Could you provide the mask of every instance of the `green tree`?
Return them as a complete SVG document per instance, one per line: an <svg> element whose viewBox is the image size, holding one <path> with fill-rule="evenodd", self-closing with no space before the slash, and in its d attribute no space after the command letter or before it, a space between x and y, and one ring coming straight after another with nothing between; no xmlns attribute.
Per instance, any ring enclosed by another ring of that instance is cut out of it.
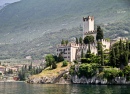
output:
<svg viewBox="0 0 130 94"><path fill-rule="evenodd" d="M82 48L81 53L81 58L84 58L84 53Z"/></svg>
<svg viewBox="0 0 130 94"><path fill-rule="evenodd" d="M100 26L97 26L97 32L96 39L97 41L101 39L103 39L104 35L103 36L103 31Z"/></svg>
<svg viewBox="0 0 130 94"><path fill-rule="evenodd" d="M64 45L65 43L65 42L62 38L61 44Z"/></svg>
<svg viewBox="0 0 130 94"><path fill-rule="evenodd" d="M103 47L101 50L101 65L104 65L104 56Z"/></svg>
<svg viewBox="0 0 130 94"><path fill-rule="evenodd" d="M56 69L57 67L56 62L53 62L52 65L52 69Z"/></svg>
<svg viewBox="0 0 130 94"><path fill-rule="evenodd" d="M50 66L50 69L52 65L55 61L55 58L54 60L53 55L49 54L45 57L45 58L47 66Z"/></svg>
<svg viewBox="0 0 130 94"><path fill-rule="evenodd" d="M83 42L83 40L80 36L79 41L79 43L82 44Z"/></svg>
<svg viewBox="0 0 130 94"><path fill-rule="evenodd" d="M64 59L62 55L62 53L60 53L57 59L58 62L64 61Z"/></svg>
<svg viewBox="0 0 130 94"><path fill-rule="evenodd" d="M32 61L31 64L29 66L29 71L33 70L32 69Z"/></svg>
<svg viewBox="0 0 130 94"><path fill-rule="evenodd" d="M115 48L116 61L116 67L119 67L120 65L119 59L120 55L119 50L119 46L118 44Z"/></svg>
<svg viewBox="0 0 130 94"><path fill-rule="evenodd" d="M65 44L68 45L68 40L67 41L66 39Z"/></svg>
<svg viewBox="0 0 130 94"><path fill-rule="evenodd" d="M64 67L68 65L68 62L67 61L63 61L63 63L62 67Z"/></svg>
<svg viewBox="0 0 130 94"><path fill-rule="evenodd" d="M126 49L125 47L126 50L124 52L124 65L127 66L129 61L129 43L130 42L126 41Z"/></svg>
<svg viewBox="0 0 130 94"><path fill-rule="evenodd" d="M79 42L77 36L76 39L76 44L80 43Z"/></svg>
<svg viewBox="0 0 130 94"><path fill-rule="evenodd" d="M97 42L97 47L98 55L101 55L102 47L102 43L101 42Z"/></svg>
<svg viewBox="0 0 130 94"><path fill-rule="evenodd" d="M90 36L86 36L84 39L84 43L87 44L93 43L94 42L94 38L91 34Z"/></svg>
<svg viewBox="0 0 130 94"><path fill-rule="evenodd" d="M94 76L95 74L96 76L96 72L98 65L98 64L93 63L89 64L85 63L87 64L83 63L85 64L81 64L79 68L79 75L80 77L84 76L88 78L90 78Z"/></svg>
<svg viewBox="0 0 130 94"><path fill-rule="evenodd" d="M113 69L116 65L116 58L114 49L112 47L112 51L110 53L110 58L111 66L113 66Z"/></svg>
<svg viewBox="0 0 130 94"><path fill-rule="evenodd" d="M100 58L99 63L102 65L104 65L104 53L103 49L102 44L101 42L97 42L97 47L98 55Z"/></svg>

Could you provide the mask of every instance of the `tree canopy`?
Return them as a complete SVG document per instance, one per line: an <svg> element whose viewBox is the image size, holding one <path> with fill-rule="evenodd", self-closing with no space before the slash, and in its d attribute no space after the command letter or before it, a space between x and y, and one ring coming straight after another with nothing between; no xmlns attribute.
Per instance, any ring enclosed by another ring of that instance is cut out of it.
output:
<svg viewBox="0 0 130 94"><path fill-rule="evenodd" d="M103 36L103 31L100 26L97 26L97 32L96 39L97 41L101 39L103 39L104 35Z"/></svg>
<svg viewBox="0 0 130 94"><path fill-rule="evenodd" d="M91 34L90 36L86 36L84 39L84 43L87 44L93 43L94 42L94 38Z"/></svg>

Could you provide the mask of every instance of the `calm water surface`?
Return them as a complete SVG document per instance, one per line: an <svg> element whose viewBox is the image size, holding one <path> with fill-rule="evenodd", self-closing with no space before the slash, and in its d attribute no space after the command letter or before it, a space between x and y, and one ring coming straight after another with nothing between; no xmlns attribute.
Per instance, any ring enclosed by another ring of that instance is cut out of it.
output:
<svg viewBox="0 0 130 94"><path fill-rule="evenodd" d="M128 85L121 85L123 86L119 85L75 85L77 84L71 85L62 85L46 84L39 85L35 84L28 84L21 82L17 82L11 83L13 82L3 83L5 82L1 83L0 84L0 94L130 94L130 86Z"/></svg>

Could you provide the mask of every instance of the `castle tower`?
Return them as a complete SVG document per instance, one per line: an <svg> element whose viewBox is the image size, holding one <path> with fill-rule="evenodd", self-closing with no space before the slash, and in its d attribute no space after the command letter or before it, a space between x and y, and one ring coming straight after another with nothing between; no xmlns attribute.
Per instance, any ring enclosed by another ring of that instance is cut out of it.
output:
<svg viewBox="0 0 130 94"><path fill-rule="evenodd" d="M94 17L93 16L89 16L87 17L83 17L83 40L85 36L88 35L93 35L95 39L96 37L96 33L94 29Z"/></svg>

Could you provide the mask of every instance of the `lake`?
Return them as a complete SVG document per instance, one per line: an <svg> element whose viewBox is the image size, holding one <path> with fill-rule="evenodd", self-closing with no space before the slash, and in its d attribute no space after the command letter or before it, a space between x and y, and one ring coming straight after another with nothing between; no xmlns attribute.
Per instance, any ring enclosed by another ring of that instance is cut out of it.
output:
<svg viewBox="0 0 130 94"><path fill-rule="evenodd" d="M78 84L68 85L64 85L48 84L27 84L23 82L1 82L0 85L0 94L130 94L130 86L128 85L84 85Z"/></svg>

